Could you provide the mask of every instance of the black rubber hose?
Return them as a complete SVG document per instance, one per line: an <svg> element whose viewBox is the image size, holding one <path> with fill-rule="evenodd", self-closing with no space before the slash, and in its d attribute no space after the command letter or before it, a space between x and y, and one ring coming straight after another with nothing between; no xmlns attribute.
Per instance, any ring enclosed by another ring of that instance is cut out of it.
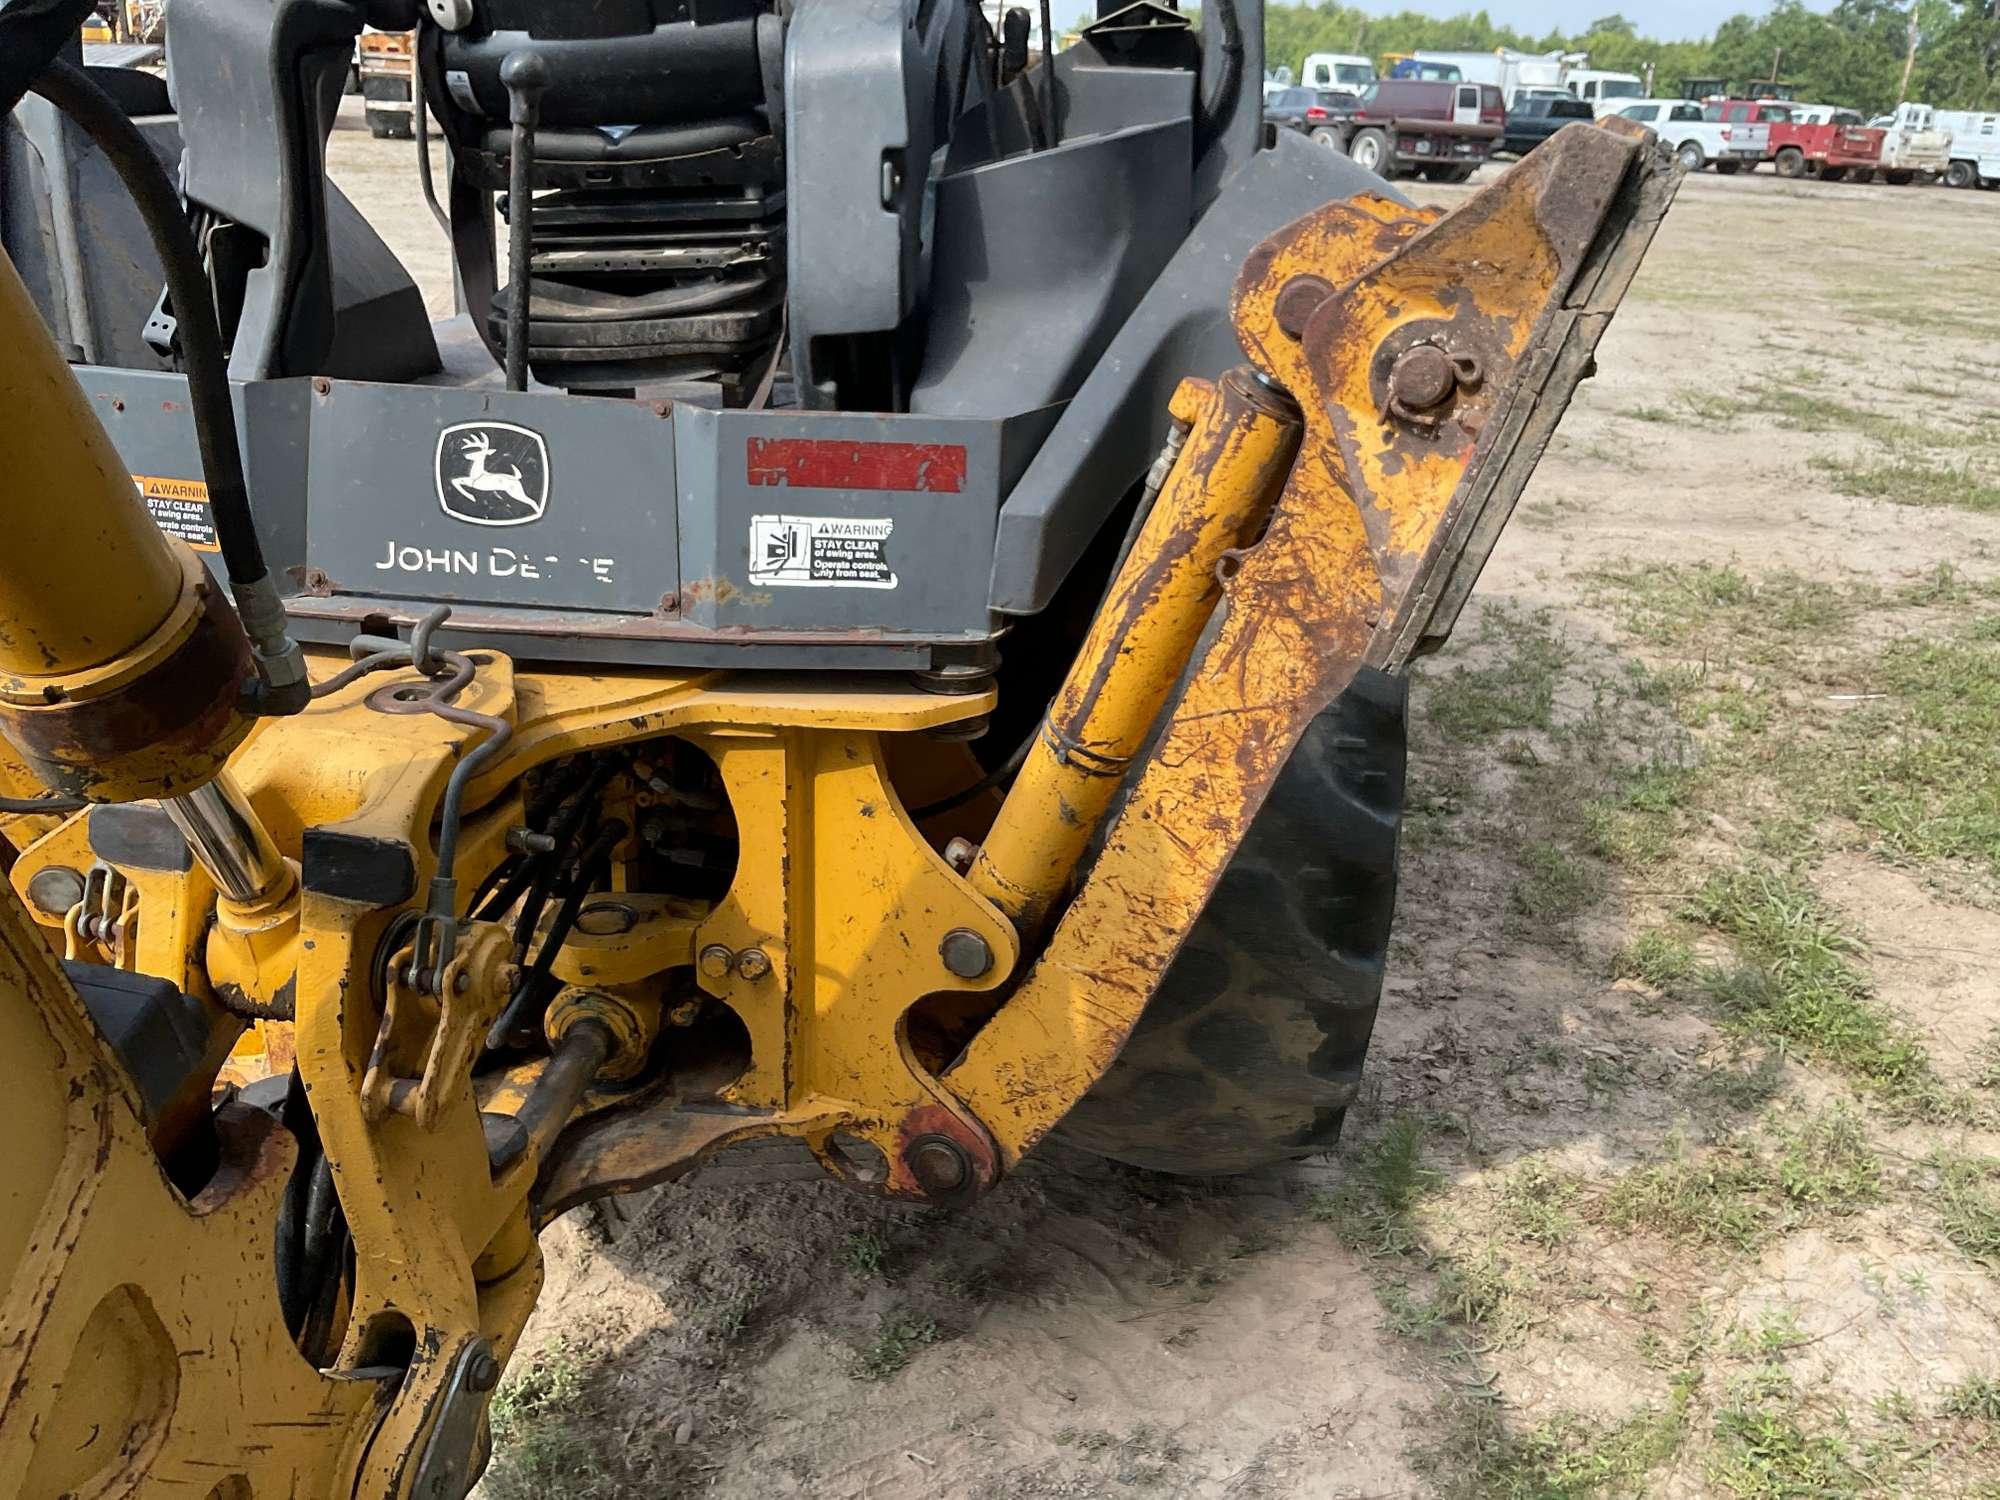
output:
<svg viewBox="0 0 2000 1500"><path fill-rule="evenodd" d="M86 799L70 797L55 796L40 798L21 798L0 796L0 814L15 815L59 814L64 815L78 811L90 805Z"/></svg>
<svg viewBox="0 0 2000 1500"><path fill-rule="evenodd" d="M1223 68L1215 78L1208 98L1203 100L1195 155L1199 158L1220 135L1229 116L1233 113L1242 86L1244 49L1241 24L1234 0L1211 0L1203 15L1204 33L1211 11L1219 25Z"/></svg>
<svg viewBox="0 0 2000 1500"><path fill-rule="evenodd" d="M228 367L213 299L200 254L178 194L159 159L123 110L80 69L58 58L34 82L30 88L70 118L107 158L134 200L161 264L175 316L211 511L220 548L232 585L239 589L263 582L268 571L256 530L245 479L228 378Z"/></svg>

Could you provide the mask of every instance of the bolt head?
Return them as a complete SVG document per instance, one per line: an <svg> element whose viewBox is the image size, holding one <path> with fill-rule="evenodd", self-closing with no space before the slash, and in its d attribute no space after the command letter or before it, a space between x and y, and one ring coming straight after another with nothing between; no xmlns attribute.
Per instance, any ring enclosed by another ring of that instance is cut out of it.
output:
<svg viewBox="0 0 2000 1500"><path fill-rule="evenodd" d="M478 1392L490 1391L497 1386L500 1375L500 1364L490 1352L482 1352L473 1358L467 1369L466 1382L469 1388Z"/></svg>
<svg viewBox="0 0 2000 1500"><path fill-rule="evenodd" d="M962 1190L971 1179L971 1164L964 1151L958 1144L943 1136L932 1135L920 1138L909 1148L906 1159L913 1176L926 1193L935 1196L947 1196Z"/></svg>
<svg viewBox="0 0 2000 1500"><path fill-rule="evenodd" d="M73 868L62 865L49 865L37 872L28 883L27 892L28 898L38 911L51 916L62 916L83 899L85 888L84 877Z"/></svg>
<svg viewBox="0 0 2000 1500"><path fill-rule="evenodd" d="M969 980L981 978L993 967L993 954L990 946L981 934L965 928L956 928L947 933L940 944L940 956L947 970L957 977Z"/></svg>
<svg viewBox="0 0 2000 1500"><path fill-rule="evenodd" d="M720 979L728 976L735 964L735 953L724 945L714 944L703 947L699 955L698 963L702 973L707 977Z"/></svg>
<svg viewBox="0 0 2000 1500"><path fill-rule="evenodd" d="M1453 361L1446 351L1434 345L1420 344L1410 348L1397 358L1389 374L1389 391L1392 398L1411 410L1427 410L1442 404L1456 390L1457 374Z"/></svg>
<svg viewBox="0 0 2000 1500"><path fill-rule="evenodd" d="M737 955L735 963L736 972L740 978L753 981L761 979L771 972L772 962L766 953L758 948L749 948Z"/></svg>

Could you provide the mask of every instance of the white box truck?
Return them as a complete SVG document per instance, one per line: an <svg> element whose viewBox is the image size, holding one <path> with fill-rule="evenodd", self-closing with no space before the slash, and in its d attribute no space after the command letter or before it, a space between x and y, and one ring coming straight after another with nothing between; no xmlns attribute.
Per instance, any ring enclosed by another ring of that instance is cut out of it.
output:
<svg viewBox="0 0 2000 1500"><path fill-rule="evenodd" d="M1411 55L1417 63L1458 67L1461 81L1491 84L1500 89L1506 106L1511 108L1519 95L1528 89L1559 89L1563 87L1565 63L1561 52L1538 55L1503 48L1483 52L1461 51L1417 51Z"/></svg>

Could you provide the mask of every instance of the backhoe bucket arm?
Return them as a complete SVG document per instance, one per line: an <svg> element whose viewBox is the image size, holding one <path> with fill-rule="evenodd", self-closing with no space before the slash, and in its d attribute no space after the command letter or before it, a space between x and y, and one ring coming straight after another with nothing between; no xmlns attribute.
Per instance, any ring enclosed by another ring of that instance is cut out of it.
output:
<svg viewBox="0 0 2000 1500"><path fill-rule="evenodd" d="M1568 403L1670 202L1679 177L1649 132L1616 120L1567 130L1447 216L1370 197L1328 205L1272 236L1249 257L1232 300L1237 334L1259 373L1298 402L1304 438L1261 540L1232 553L1206 642L1105 836L1101 850L1038 959L944 1080L990 1132L1007 1166L1033 1147L1108 1067L1173 960L1303 732L1366 664L1394 673L1442 643ZM1153 565L1137 548L1126 571ZM1202 461L1191 443L1179 464Z"/></svg>

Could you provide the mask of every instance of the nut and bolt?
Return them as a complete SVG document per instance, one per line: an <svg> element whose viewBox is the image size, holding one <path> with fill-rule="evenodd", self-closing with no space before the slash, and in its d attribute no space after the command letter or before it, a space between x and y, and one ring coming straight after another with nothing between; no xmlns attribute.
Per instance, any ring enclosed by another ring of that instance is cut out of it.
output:
<svg viewBox="0 0 2000 1500"><path fill-rule="evenodd" d="M556 847L556 840L547 833L534 831L524 827L516 827L508 830L505 840L506 847L515 852L525 854L544 854L553 852Z"/></svg>
<svg viewBox="0 0 2000 1500"><path fill-rule="evenodd" d="M705 976L714 979L726 978L735 966L736 956L726 945L712 944L702 948L698 957L698 965Z"/></svg>
<svg viewBox="0 0 2000 1500"><path fill-rule="evenodd" d="M971 929L957 928L948 932L940 943L940 956L947 970L959 978L973 980L985 976L993 967L993 954L990 946L984 937Z"/></svg>
<svg viewBox="0 0 2000 1500"><path fill-rule="evenodd" d="M934 1197L949 1196L965 1188L971 1180L971 1164L964 1150L954 1141L939 1135L928 1135L918 1139L907 1150L906 1161L913 1176L926 1193Z"/></svg>
<svg viewBox="0 0 2000 1500"><path fill-rule="evenodd" d="M953 870L962 873L968 869L978 853L978 846L964 837L953 837L946 845L943 852L944 859Z"/></svg>
<svg viewBox="0 0 2000 1500"><path fill-rule="evenodd" d="M499 1362L490 1352L482 1351L471 1359L466 1370L466 1386L476 1392L484 1392L492 1390L497 1386L501 1372Z"/></svg>
<svg viewBox="0 0 2000 1500"><path fill-rule="evenodd" d="M763 950L752 947L736 955L735 968L738 977L751 981L760 980L771 972L772 962Z"/></svg>

